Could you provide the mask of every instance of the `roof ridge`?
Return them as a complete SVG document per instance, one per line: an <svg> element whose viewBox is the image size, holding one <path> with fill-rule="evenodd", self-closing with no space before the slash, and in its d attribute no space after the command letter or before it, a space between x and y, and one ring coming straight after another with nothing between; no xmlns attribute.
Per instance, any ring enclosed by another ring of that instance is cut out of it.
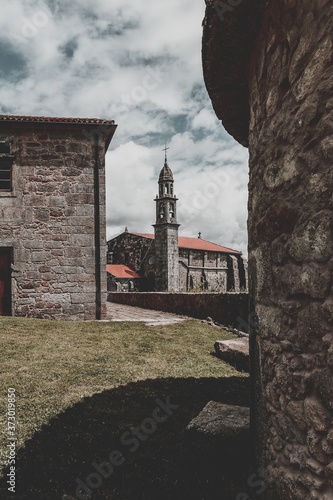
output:
<svg viewBox="0 0 333 500"><path fill-rule="evenodd" d="M188 237L184 237L182 238L197 239L201 239L199 240L204 241L211 244L222 247L222 248L226 248L226 249L234 251L240 253L240 252L236 250L229 247L226 247L222 245L212 242L208 240L202 239L204 238Z"/></svg>
<svg viewBox="0 0 333 500"><path fill-rule="evenodd" d="M52 117L40 115L41 116L25 115L12 115L0 114L0 121L24 122L25 121L31 122L56 123L68 123L91 124L97 124L114 125L116 121L112 120L93 118L67 117Z"/></svg>
<svg viewBox="0 0 333 500"><path fill-rule="evenodd" d="M243 254L242 253L241 251L237 250L206 240L202 238L190 237L182 236L178 236L178 238L180 238L197 241L199 242L201 241L222 249L221 251L226 252L230 251L231 252L239 254ZM132 234L147 238L151 237L151 238L155 239L155 235L152 233L139 233L128 231L127 234ZM112 240L116 238L121 235L119 235L112 238ZM211 251L208 248L207 251ZM120 233L123 234L125 233ZM186 248L188 247L183 247Z"/></svg>

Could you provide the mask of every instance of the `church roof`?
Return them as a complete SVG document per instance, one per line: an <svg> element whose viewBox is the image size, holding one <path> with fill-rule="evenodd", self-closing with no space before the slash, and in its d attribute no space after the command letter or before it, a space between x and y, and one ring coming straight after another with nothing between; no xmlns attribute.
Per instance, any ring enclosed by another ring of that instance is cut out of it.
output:
<svg viewBox="0 0 333 500"><path fill-rule="evenodd" d="M107 272L108 272L117 278L142 278L140 275L127 266L125 265L116 265L111 264L107 265Z"/></svg>
<svg viewBox="0 0 333 500"><path fill-rule="evenodd" d="M164 165L160 173L159 177L159 181L173 180L173 175L171 170L166 161L165 161Z"/></svg>
<svg viewBox="0 0 333 500"><path fill-rule="evenodd" d="M178 240L178 244L180 248L184 248L188 249L209 251L218 252L228 253L233 254L241 254L241 252L225 247L209 242L200 238L180 237L179 235ZM155 238L154 234L140 233L132 233L140 236L148 238L153 239Z"/></svg>

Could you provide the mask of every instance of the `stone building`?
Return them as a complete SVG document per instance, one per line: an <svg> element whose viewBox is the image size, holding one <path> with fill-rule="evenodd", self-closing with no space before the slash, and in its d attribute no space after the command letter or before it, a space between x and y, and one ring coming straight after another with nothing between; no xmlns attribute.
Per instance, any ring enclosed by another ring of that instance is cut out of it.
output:
<svg viewBox="0 0 333 500"><path fill-rule="evenodd" d="M333 2L328 0L244 0L240 2L225 2L206 0L202 53L205 82L216 113L229 133L244 146L248 146L250 155L249 209L249 269L250 295L252 311L249 318L252 386L252 421L255 472L261 471L266 483L253 489L247 497L265 500L331 500L333 496L333 331L332 261L333 241L332 225L333 155L333 81L332 46Z"/></svg>
<svg viewBox="0 0 333 500"><path fill-rule="evenodd" d="M116 265L108 264L107 267L108 287L108 291L114 292L132 291L136 291L140 289L141 285L142 277L126 265Z"/></svg>
<svg viewBox="0 0 333 500"><path fill-rule="evenodd" d="M177 199L174 193L174 181L172 172L166 158L158 180L158 194L155 199L156 205L156 222L153 226L155 230L154 234L131 233L126 229L123 233L108 242L108 264L127 266L140 275L142 279L137 283L141 291L188 291L192 289L211 291L238 291L247 289L247 262L240 252L203 240L200 233L198 238L191 238L178 236L177 208ZM109 291L116 289L117 279L113 277L110 281Z"/></svg>
<svg viewBox="0 0 333 500"><path fill-rule="evenodd" d="M68 118L55 118L0 115L0 314L44 318L67 319L98 319L106 317L106 301L105 166L105 155L116 128L115 122L107 120Z"/></svg>

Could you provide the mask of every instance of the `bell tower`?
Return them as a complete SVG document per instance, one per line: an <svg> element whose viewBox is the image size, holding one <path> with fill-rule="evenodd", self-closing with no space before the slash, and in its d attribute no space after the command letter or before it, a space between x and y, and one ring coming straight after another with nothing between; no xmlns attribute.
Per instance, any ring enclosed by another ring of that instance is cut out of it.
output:
<svg viewBox="0 0 333 500"><path fill-rule="evenodd" d="M177 199L174 193L174 181L172 172L168 165L166 152L168 148L165 148L165 162L159 176L158 187L158 194L155 199L156 205L156 222L153 226L155 231L155 283L157 291L179 291L179 258L178 235L178 228L176 206Z"/></svg>

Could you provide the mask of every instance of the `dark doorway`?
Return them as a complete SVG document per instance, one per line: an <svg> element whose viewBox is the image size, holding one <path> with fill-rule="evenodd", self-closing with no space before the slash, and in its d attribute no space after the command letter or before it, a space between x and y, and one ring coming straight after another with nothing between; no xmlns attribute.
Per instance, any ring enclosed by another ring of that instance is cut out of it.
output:
<svg viewBox="0 0 333 500"><path fill-rule="evenodd" d="M12 253L11 249L0 249L0 316L11 316L11 262L12 258L11 257Z"/></svg>

